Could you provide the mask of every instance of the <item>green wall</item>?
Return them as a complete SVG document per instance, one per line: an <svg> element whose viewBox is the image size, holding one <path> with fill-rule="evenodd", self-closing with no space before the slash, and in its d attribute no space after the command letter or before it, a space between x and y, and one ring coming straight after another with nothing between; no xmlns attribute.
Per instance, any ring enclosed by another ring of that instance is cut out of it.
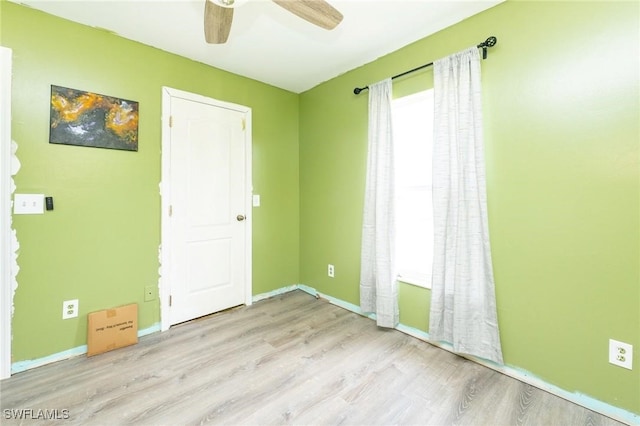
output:
<svg viewBox="0 0 640 426"><path fill-rule="evenodd" d="M499 319L505 363L569 391L587 395L635 413L640 413L640 353L639 149L639 4L635 2L527 2L509 1L306 92L300 96L300 230L301 282L332 296L358 305L359 258L366 155L367 94L353 95L352 88L374 82L473 45L494 34L499 40L483 64L484 109L488 204ZM400 289L400 317L403 324L427 331L429 291L402 283ZM609 337L635 345L634 371L608 364ZM401 96L432 86L432 71L423 71L394 82L394 96ZM326 277L326 263L335 263L335 279Z"/></svg>
<svg viewBox="0 0 640 426"><path fill-rule="evenodd" d="M0 0L0 43L13 49L13 137L18 143L22 169L16 177L17 192L42 192L55 197L56 211L39 216L13 216L20 242L18 283L13 328L13 362L37 359L85 344L87 312L130 302L140 304L140 328L159 323L159 302L143 302L143 287L158 283L161 86L167 86L253 107L253 185L263 202L253 215L253 277L254 295L299 282L351 303L358 303L360 234L366 155L367 93L355 97L351 90L444 56L495 35L500 41L483 64L487 177L491 232L502 343L506 363L571 392L585 394L635 413L640 413L640 285L638 144L640 134L638 68L639 5L635 2L528 2L510 1L299 95L225 72L93 29ZM140 150L136 153L48 144L48 97L51 83L140 101ZM402 283L400 290L401 323L428 331L429 291ZM606 363L609 337L635 345L633 372ZM431 86L431 71L424 71L395 82L395 96L402 96ZM69 298L80 298L80 318L61 321L60 303ZM326 278L326 263L336 264L336 278Z"/></svg>
<svg viewBox="0 0 640 426"><path fill-rule="evenodd" d="M143 330L160 322L159 301L144 302L144 287L158 284L159 276L161 136L161 87L167 86L251 107L253 112L253 191L261 195L262 206L253 210L253 293L257 294L297 283L299 278L298 95L127 40L107 32L80 25L11 3L2 2L0 42L13 50L13 133L22 167L16 178L17 192L46 194L54 197L55 210L39 216L17 215L12 218L20 244L18 286L14 301L12 362L36 359L86 344L86 313L132 302L139 303L139 327ZM138 101L140 106L139 151L133 152L48 144L50 88L52 84L100 93ZM62 300L79 298L79 319L61 320Z"/></svg>

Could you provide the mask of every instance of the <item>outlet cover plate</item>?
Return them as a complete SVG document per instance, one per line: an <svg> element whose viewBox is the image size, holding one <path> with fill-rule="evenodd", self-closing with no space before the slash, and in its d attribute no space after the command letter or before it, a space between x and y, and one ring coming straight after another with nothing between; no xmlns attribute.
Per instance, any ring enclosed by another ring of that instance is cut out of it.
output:
<svg viewBox="0 0 640 426"><path fill-rule="evenodd" d="M328 264L327 272L328 276L328 277L333 278L335 277L335 268L333 264Z"/></svg>
<svg viewBox="0 0 640 426"><path fill-rule="evenodd" d="M77 298L72 300L68 300L63 302L62 317L63 320L77 317L78 315L79 302Z"/></svg>
<svg viewBox="0 0 640 426"><path fill-rule="evenodd" d="M627 343L622 342L611 339L609 341L609 363L631 370L632 369L633 351L633 346Z"/></svg>

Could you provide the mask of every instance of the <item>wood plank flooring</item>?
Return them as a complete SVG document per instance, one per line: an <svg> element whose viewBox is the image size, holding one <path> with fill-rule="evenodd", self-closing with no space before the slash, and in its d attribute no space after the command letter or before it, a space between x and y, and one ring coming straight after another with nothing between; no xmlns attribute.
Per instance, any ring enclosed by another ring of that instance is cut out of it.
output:
<svg viewBox="0 0 640 426"><path fill-rule="evenodd" d="M342 425L621 425L613 420L394 330L379 329L373 321L298 291L173 327L168 331L143 337L137 345L89 358L82 356L20 373L0 383L0 423L5 424L47 424L42 420L9 419L13 410L32 409L31 417L37 417L40 409L68 419L56 420L48 424L99 425L135 424L140 425L221 424L242 425Z"/></svg>

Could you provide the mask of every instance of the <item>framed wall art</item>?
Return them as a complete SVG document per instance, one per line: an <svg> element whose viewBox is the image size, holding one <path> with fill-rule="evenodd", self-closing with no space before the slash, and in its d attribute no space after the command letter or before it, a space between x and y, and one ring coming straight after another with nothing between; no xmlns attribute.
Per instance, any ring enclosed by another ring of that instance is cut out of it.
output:
<svg viewBox="0 0 640 426"><path fill-rule="evenodd" d="M138 102L113 97L94 93L52 85L50 103L50 131L49 142L53 144L61 144L104 148L134 151L138 151Z"/></svg>

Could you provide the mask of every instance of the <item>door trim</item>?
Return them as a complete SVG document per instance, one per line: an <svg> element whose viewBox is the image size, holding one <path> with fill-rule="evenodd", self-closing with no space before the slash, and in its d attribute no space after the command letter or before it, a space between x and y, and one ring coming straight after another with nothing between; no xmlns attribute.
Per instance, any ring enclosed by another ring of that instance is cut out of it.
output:
<svg viewBox="0 0 640 426"><path fill-rule="evenodd" d="M159 251L160 268L159 289L161 324L161 331L167 331L170 326L169 299L171 292L170 272L171 264L171 246L169 214L171 204L170 171L170 156L171 152L170 133L171 98L179 98L195 102L199 102L243 113L245 117L245 185L244 208L246 213L245 252L245 275L244 304L248 306L252 304L252 184L252 131L251 108L245 106L222 101L200 95L168 87L162 87L162 111L161 176L160 188L161 202L161 243Z"/></svg>
<svg viewBox="0 0 640 426"><path fill-rule="evenodd" d="M0 231L0 280L0 380L11 376L11 345L13 298L11 256L11 183L11 95L12 53L11 49L0 46L0 177Z"/></svg>

